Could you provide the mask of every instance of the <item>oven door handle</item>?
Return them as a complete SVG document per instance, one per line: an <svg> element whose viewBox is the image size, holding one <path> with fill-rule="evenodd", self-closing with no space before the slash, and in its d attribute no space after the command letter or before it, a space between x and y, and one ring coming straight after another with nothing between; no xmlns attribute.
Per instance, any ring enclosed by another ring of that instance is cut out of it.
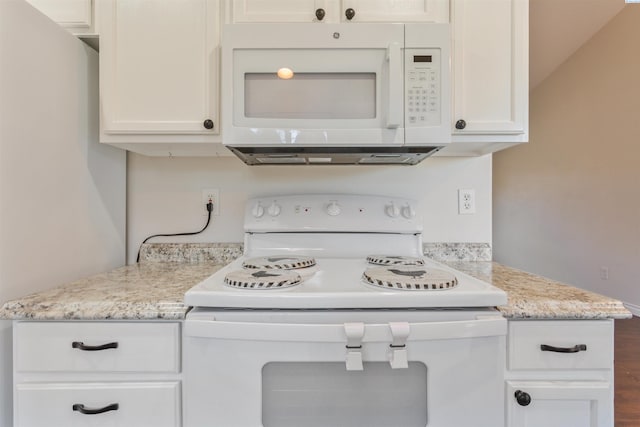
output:
<svg viewBox="0 0 640 427"><path fill-rule="evenodd" d="M190 337L235 340L260 341L345 343L347 339L343 323L325 324L298 324L254 322L236 322L209 320L194 320L186 319L184 326L185 335ZM507 320L499 316L488 316L475 320L436 322L427 322L409 323L410 331L407 342L449 339L503 336L507 334ZM362 343L392 343L393 337L388 323L372 324L365 324L365 331Z"/></svg>

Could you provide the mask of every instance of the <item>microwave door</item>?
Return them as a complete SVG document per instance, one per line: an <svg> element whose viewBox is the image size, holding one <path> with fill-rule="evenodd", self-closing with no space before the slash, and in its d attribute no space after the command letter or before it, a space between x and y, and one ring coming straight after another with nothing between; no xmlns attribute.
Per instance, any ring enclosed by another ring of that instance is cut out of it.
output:
<svg viewBox="0 0 640 427"><path fill-rule="evenodd" d="M230 57L231 66L223 70L223 117L225 144L235 146L248 145L353 146L402 145L404 140L403 73L404 62L402 50L404 41L403 27L392 24L379 25L364 25L365 29L353 29L354 25L306 26L311 32L324 31L327 26L343 35L337 40L331 37L297 46L290 40L269 40L269 31L253 38L261 41L260 46L250 45L235 48L224 46L222 52ZM376 28L392 35L385 39L376 33Z"/></svg>

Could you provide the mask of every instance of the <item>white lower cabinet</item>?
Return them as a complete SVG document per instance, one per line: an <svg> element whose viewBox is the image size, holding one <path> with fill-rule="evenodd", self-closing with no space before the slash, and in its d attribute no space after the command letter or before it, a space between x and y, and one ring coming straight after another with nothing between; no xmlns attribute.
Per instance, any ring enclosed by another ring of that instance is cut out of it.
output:
<svg viewBox="0 0 640 427"><path fill-rule="evenodd" d="M613 427L613 393L613 320L564 321L560 320L538 321L511 321L509 325L506 392L506 418L508 427Z"/></svg>
<svg viewBox="0 0 640 427"><path fill-rule="evenodd" d="M611 383L604 381L507 381L507 409L508 427L589 427L612 426L610 399L612 391Z"/></svg>
<svg viewBox="0 0 640 427"><path fill-rule="evenodd" d="M181 344L180 340L181 326L180 322L129 322L107 321L100 322L68 321L61 322L15 321L13 326L14 338L14 427L70 427L74 426L111 427L178 427L182 425L181 399L182 393Z"/></svg>
<svg viewBox="0 0 640 427"><path fill-rule="evenodd" d="M15 426L46 427L92 426L99 427L125 426L138 427L174 427L180 425L180 385L178 381L168 382L104 383L29 383L16 385L15 402Z"/></svg>

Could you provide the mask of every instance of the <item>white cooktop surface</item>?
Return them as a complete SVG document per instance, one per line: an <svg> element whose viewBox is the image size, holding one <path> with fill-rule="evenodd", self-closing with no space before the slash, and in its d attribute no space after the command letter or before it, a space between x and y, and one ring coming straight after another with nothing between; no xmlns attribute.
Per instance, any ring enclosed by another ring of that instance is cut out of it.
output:
<svg viewBox="0 0 640 427"><path fill-rule="evenodd" d="M189 306L274 309L337 309L360 308L414 308L489 307L506 304L507 296L502 290L429 259L425 259L425 266L452 272L458 280L458 286L450 289L429 291L416 291L385 289L365 284L362 280L363 271L372 266L363 258L316 258L317 266L306 272L302 270L303 283L288 289L240 289L232 288L224 284L224 278L228 272L242 268L242 261L247 258L242 257L217 272L185 293L185 304Z"/></svg>

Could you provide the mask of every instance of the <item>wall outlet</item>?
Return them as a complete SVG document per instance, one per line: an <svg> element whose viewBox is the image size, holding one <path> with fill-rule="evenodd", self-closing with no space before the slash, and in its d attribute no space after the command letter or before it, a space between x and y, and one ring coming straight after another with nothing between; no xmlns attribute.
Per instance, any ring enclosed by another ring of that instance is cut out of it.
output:
<svg viewBox="0 0 640 427"><path fill-rule="evenodd" d="M460 215L467 214L476 214L475 195L475 189L458 189L458 211Z"/></svg>
<svg viewBox="0 0 640 427"><path fill-rule="evenodd" d="M220 212L220 202L219 189L202 189L202 202L205 206L210 200L213 202L213 210L212 214L215 216L218 216ZM206 213L206 207L205 209L205 215Z"/></svg>

